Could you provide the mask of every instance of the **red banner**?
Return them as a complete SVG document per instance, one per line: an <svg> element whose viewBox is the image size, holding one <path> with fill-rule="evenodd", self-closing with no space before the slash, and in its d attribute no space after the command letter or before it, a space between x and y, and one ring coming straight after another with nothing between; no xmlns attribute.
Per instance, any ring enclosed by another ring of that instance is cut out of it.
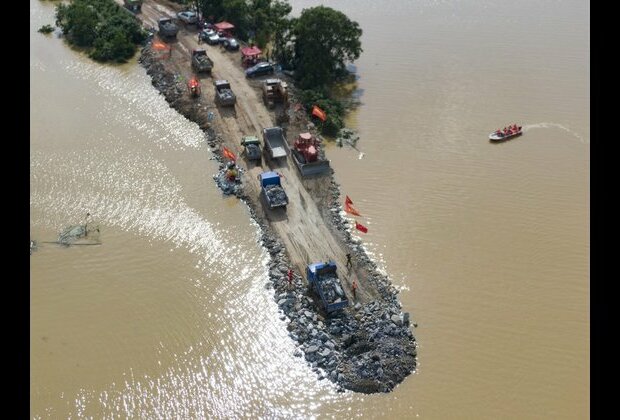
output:
<svg viewBox="0 0 620 420"><path fill-rule="evenodd" d="M233 160L231 161L236 161L236 157L234 153L227 148L228 147L223 146L223 149L222 154L228 159Z"/></svg>
<svg viewBox="0 0 620 420"><path fill-rule="evenodd" d="M323 110L318 107L319 106L314 105L312 109L312 115L315 116L324 122L327 119L326 114Z"/></svg>
<svg viewBox="0 0 620 420"><path fill-rule="evenodd" d="M357 216L361 216L361 214L354 208L349 204L347 203L345 203L345 207L344 208L346 213L352 214Z"/></svg>
<svg viewBox="0 0 620 420"><path fill-rule="evenodd" d="M355 228L358 230L364 233L366 233L368 232L368 228L362 225L357 222L356 221Z"/></svg>
<svg viewBox="0 0 620 420"><path fill-rule="evenodd" d="M351 199L350 199L348 195L347 194L345 200L345 204L347 204L352 205L353 203Z"/></svg>
<svg viewBox="0 0 620 420"><path fill-rule="evenodd" d="M171 48L166 44L160 41L155 41L152 43L152 47L155 49L160 50L167 50Z"/></svg>

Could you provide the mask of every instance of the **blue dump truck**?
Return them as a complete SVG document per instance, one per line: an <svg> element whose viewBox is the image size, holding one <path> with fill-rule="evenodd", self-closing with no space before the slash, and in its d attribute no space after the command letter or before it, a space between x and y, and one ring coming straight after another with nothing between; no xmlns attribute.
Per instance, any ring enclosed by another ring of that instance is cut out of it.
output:
<svg viewBox="0 0 620 420"><path fill-rule="evenodd" d="M324 262L308 264L306 272L309 287L313 288L319 297L326 312L328 314L348 306L348 300L336 272L337 267L334 262Z"/></svg>
<svg viewBox="0 0 620 420"><path fill-rule="evenodd" d="M280 175L275 172L269 171L261 173L258 177L261 187L261 193L264 197L267 205L269 209L274 209L279 207L286 208L288 201L288 197L281 184Z"/></svg>

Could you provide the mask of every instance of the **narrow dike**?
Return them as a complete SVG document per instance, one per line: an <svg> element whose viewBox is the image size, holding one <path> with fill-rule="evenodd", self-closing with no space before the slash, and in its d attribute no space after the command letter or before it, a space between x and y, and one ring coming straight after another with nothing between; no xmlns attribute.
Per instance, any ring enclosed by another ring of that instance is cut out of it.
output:
<svg viewBox="0 0 620 420"><path fill-rule="evenodd" d="M410 328L411 323L409 313L403 313L397 297L398 292L386 276L380 273L377 266L368 256L360 243L351 236L347 221L342 217L339 203L340 189L332 175L321 178L323 190L328 192L326 209L322 214L334 235L350 250L358 273L363 273L373 287L376 299L362 304L358 303L328 317L320 310L313 294L308 288L305 279L295 274L292 287L289 291L286 275L291 264L285 248L264 216L258 198L246 195L242 188L235 191L235 195L247 204L252 218L260 225L262 244L270 253L269 280L264 287L273 290L275 300L282 313L280 319L286 322L289 335L298 345L295 356L304 357L320 380L329 379L337 385L339 391L349 390L365 393L388 392L405 379L416 367L416 342ZM224 161L219 150L224 141L209 124L207 111L194 105L187 97L185 85L166 70L147 44L142 50L139 61L152 79L153 86L161 92L172 107L191 121L197 123L207 136L207 141L220 163L220 169L224 168ZM325 199L316 196L317 192L309 191L317 201Z"/></svg>

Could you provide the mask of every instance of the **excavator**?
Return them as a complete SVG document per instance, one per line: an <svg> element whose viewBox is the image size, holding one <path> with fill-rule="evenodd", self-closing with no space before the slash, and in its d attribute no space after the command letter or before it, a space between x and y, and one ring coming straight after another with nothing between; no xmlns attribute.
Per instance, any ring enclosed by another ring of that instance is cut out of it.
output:
<svg viewBox="0 0 620 420"><path fill-rule="evenodd" d="M274 107L276 102L279 102L283 104L284 108L288 107L288 84L280 79L272 78L264 81L262 87L263 100L265 104L270 108Z"/></svg>

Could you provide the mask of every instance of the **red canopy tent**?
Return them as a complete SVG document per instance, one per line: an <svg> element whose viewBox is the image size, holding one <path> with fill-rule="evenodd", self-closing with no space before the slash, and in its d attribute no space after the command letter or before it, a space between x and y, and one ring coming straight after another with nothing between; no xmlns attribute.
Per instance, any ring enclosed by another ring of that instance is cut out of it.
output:
<svg viewBox="0 0 620 420"><path fill-rule="evenodd" d="M250 47L245 47L241 49L241 52L242 56L247 57L255 57L259 56L262 52L258 47L254 46Z"/></svg>
<svg viewBox="0 0 620 420"><path fill-rule="evenodd" d="M226 21L222 21L222 22L217 23L214 25L216 30L223 33L229 35L227 36L231 36L233 31L234 31L234 25Z"/></svg>
<svg viewBox="0 0 620 420"><path fill-rule="evenodd" d="M248 47L241 48L242 60L242 65L246 67L252 66L260 61L262 52L258 47L254 46Z"/></svg>
<svg viewBox="0 0 620 420"><path fill-rule="evenodd" d="M241 48L242 62L242 66L247 67L252 66L256 64L260 61L263 61L261 56L262 52L256 45L251 47L247 47Z"/></svg>

